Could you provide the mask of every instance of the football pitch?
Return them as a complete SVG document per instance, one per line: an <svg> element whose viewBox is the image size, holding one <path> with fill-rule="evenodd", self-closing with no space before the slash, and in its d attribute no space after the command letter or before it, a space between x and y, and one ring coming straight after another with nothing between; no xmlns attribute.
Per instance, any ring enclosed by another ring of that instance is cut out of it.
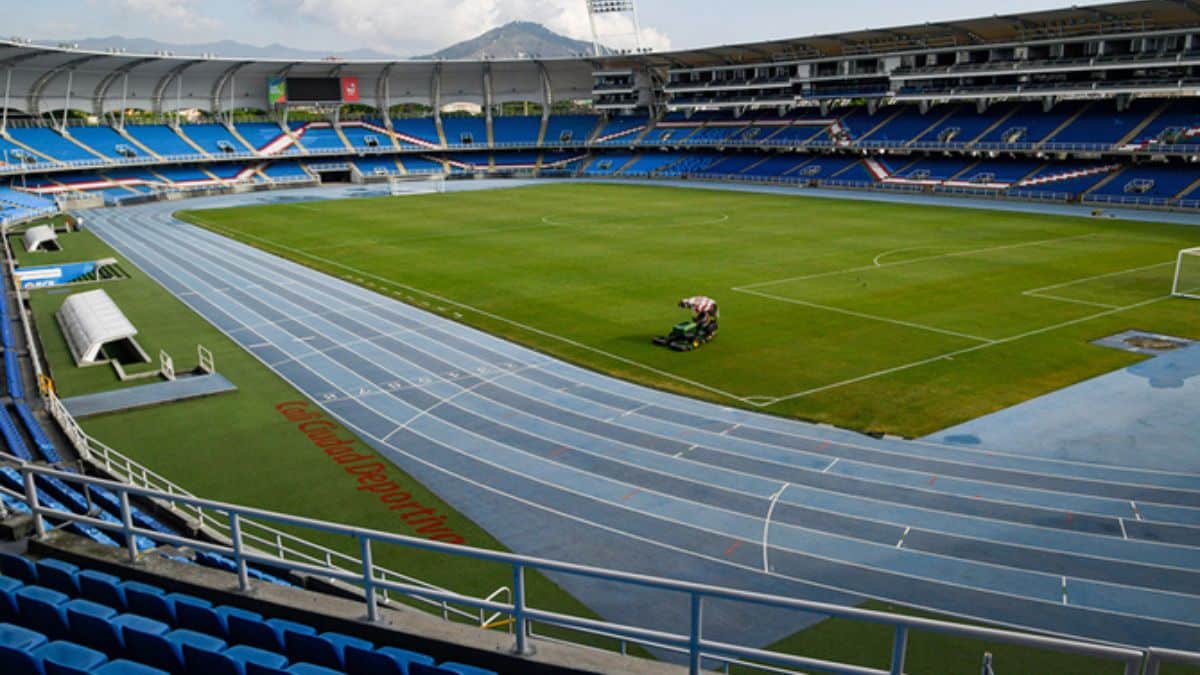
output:
<svg viewBox="0 0 1200 675"><path fill-rule="evenodd" d="M1169 297L1177 251L1200 244L1200 229L1188 226L1011 212L667 187L577 183L388 198L298 203L183 212L182 219L560 357L623 378L723 403L873 432L922 435L1129 364L1142 357L1088 344L1092 340L1132 328L1200 339L1200 303ZM687 315L674 305L680 297L705 294L721 302L721 334L698 352L674 353L650 342Z"/></svg>

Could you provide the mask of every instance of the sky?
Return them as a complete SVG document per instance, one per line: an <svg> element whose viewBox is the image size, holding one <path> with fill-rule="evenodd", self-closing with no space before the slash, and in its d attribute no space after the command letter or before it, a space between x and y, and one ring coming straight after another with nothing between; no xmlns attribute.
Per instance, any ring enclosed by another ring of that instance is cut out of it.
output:
<svg viewBox="0 0 1200 675"><path fill-rule="evenodd" d="M403 57L436 50L513 20L533 20L571 37L590 39L584 0L52 0L48 2L0 0L0 16L4 17L3 35L39 40L109 36L146 37L172 43L200 43L228 39L261 46L273 43L332 52L369 48ZM657 49L682 49L1044 9L1070 5L1064 0L918 0L910 3L885 0L740 0L734 2L710 0L639 0L638 5L642 43ZM632 25L616 17L600 29L608 44L623 46L632 41Z"/></svg>

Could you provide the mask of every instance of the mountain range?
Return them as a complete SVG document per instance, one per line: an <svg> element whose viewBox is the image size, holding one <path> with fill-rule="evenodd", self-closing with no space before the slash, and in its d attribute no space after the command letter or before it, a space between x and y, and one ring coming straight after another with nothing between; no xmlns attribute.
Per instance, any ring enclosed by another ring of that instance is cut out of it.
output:
<svg viewBox="0 0 1200 675"><path fill-rule="evenodd" d="M360 49L338 52L331 52L297 48L276 43L260 46L229 40L191 44L171 43L149 38L131 38L118 35L61 40L41 40L41 44L70 44L81 49L100 51L115 49L142 54L166 52L181 56L195 56L210 54L223 57L271 58L305 60L335 59L342 60L389 60L398 58L465 60L492 59L546 58L586 55L592 53L591 43L563 36L536 22L514 21L428 55L403 57L373 49Z"/></svg>

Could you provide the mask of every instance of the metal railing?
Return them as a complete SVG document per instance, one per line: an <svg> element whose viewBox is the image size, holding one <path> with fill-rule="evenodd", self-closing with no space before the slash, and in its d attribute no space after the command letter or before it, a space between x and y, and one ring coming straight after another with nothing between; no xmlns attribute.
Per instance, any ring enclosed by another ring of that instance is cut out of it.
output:
<svg viewBox="0 0 1200 675"><path fill-rule="evenodd" d="M473 608L482 624L496 626L507 616L513 638L513 653L530 654L531 625L535 622L590 635L686 653L690 673L699 673L704 661L797 668L858 675L900 675L904 669L909 635L914 631L926 631L1116 661L1123 665L1125 675L1154 675L1162 661L1200 663L1200 654L1160 649L1139 649L888 613L643 575L434 541L246 507L92 477L28 463L11 463L22 476L23 496L33 516L36 536L46 536L48 520L83 524L122 535L127 543L142 535L161 542L224 555L235 560L239 588L250 590L248 566L257 564L290 571L316 574L362 588L367 620L378 621L381 595L387 593ZM705 603L744 603L765 609L783 609L892 627L891 662L885 670L738 645L706 637L702 630ZM633 592L649 590L673 592L687 599L686 631L659 630L535 608L526 600L526 575L529 570L566 574L619 585ZM372 552L383 544L508 566L512 581L511 592L477 597L396 578L373 564ZM263 521L357 540L360 552L356 569L340 569L301 560L286 560L260 551L246 525ZM223 519L228 534L227 543L147 530L134 524L130 504L133 497L155 500L171 508L205 514L210 522ZM100 487L113 491L122 507L118 523L41 505L35 480L43 475L88 489ZM131 563L139 554L133 544L127 547Z"/></svg>
<svg viewBox="0 0 1200 675"><path fill-rule="evenodd" d="M155 494L195 499L193 494L166 478L87 434L53 392L46 392L43 397L46 410L59 425L81 458L131 486L152 490ZM337 570L358 569L363 563L357 557L317 544L295 535L249 519L241 519L241 540L265 554L271 554L276 563L297 562L323 570L322 575ZM216 539L229 541L234 536L227 513L211 510L189 502L166 499L159 504L175 514L192 520L201 531ZM445 619L454 618L474 622L476 614L442 601L429 601L417 598ZM386 568L375 566L376 573L387 579L443 592L440 587ZM391 601L385 588L382 593L384 603ZM198 352L203 364L205 352ZM161 534L147 534L152 537L162 538Z"/></svg>

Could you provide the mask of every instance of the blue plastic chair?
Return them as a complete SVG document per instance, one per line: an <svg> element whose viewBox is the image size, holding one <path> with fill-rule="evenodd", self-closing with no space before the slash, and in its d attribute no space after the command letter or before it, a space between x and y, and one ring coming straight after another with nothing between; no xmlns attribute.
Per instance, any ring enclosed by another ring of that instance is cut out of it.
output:
<svg viewBox="0 0 1200 675"><path fill-rule="evenodd" d="M355 637L334 632L329 632L319 635L310 635L286 630L285 635L285 652L292 661L304 662L344 671L345 666L344 651L347 646L353 646L360 649L369 650L375 646L368 641Z"/></svg>
<svg viewBox="0 0 1200 675"><path fill-rule="evenodd" d="M39 586L24 586L14 594L23 624L55 640L68 637L69 631L65 614L62 608L69 600L68 596L60 592Z"/></svg>
<svg viewBox="0 0 1200 675"><path fill-rule="evenodd" d="M122 653L122 646L113 620L119 615L116 609L84 599L78 598L70 601L64 606L71 639L80 644L105 653L111 658L115 658Z"/></svg>
<svg viewBox="0 0 1200 675"><path fill-rule="evenodd" d="M80 591L76 576L80 569L78 565L52 558L42 558L35 563L39 580L38 585L56 590L73 597L79 595Z"/></svg>
<svg viewBox="0 0 1200 675"><path fill-rule="evenodd" d="M7 623L0 623L0 645L18 649L31 650L48 642L47 638L42 634L24 627Z"/></svg>
<svg viewBox="0 0 1200 675"><path fill-rule="evenodd" d="M416 663L427 665L434 665L434 659L427 655L394 647L383 647L377 650L367 650L349 644L345 649L345 671L351 675L409 675L409 665Z"/></svg>
<svg viewBox="0 0 1200 675"><path fill-rule="evenodd" d="M168 672L142 664L131 661L120 659L107 663L92 671L93 675L170 675Z"/></svg>
<svg viewBox="0 0 1200 675"><path fill-rule="evenodd" d="M27 584L38 584L38 574L34 563L30 560L22 556L6 552L0 552L0 572L5 576L15 578Z"/></svg>
<svg viewBox="0 0 1200 675"><path fill-rule="evenodd" d="M68 641L55 641L37 648L32 652L34 657L41 661L45 675L87 675L95 668L107 662L107 657L102 653Z"/></svg>
<svg viewBox="0 0 1200 675"><path fill-rule="evenodd" d="M126 602L124 592L121 586L122 580L117 576L94 570L84 569L77 574L81 597L113 608L123 612L126 608Z"/></svg>
<svg viewBox="0 0 1200 675"><path fill-rule="evenodd" d="M163 590L155 586L135 581L126 581L121 584L126 602L126 609L131 613L135 613L162 622L173 624L175 619L172 603Z"/></svg>

